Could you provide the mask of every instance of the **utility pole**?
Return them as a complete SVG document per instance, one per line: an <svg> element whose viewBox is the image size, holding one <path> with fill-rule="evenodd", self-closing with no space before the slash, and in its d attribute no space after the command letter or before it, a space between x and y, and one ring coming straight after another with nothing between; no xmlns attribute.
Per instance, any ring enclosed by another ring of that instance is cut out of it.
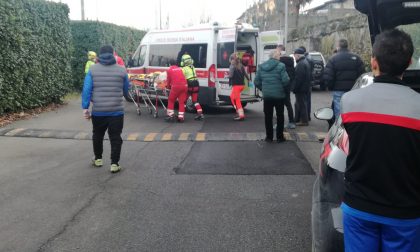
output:
<svg viewBox="0 0 420 252"><path fill-rule="evenodd" d="M288 1L290 0L285 0L285 9L284 11L285 15L284 19L285 17L284 32L284 44L285 48L287 46L288 34Z"/></svg>
<svg viewBox="0 0 420 252"><path fill-rule="evenodd" d="M159 27L160 25L160 30L162 30L162 11L161 4L161 0L159 0L159 25L160 23Z"/></svg>
<svg viewBox="0 0 420 252"><path fill-rule="evenodd" d="M85 20L84 4L84 0L81 0L81 19L84 20Z"/></svg>

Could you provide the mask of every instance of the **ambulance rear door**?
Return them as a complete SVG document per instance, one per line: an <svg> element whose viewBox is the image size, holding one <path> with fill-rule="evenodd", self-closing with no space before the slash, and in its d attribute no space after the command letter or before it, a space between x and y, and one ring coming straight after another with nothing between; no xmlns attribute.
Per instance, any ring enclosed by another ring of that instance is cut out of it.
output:
<svg viewBox="0 0 420 252"><path fill-rule="evenodd" d="M251 82L245 79L244 89L241 96L242 103L250 102L254 102L258 101L258 91L255 86L250 84L253 83L256 73L256 67L259 63L258 58L259 50L258 45L259 47L258 35L259 37L259 29L252 26L248 24L241 24L237 30L236 49L238 57L241 59L247 73L250 78ZM243 58L247 54L247 59Z"/></svg>
<svg viewBox="0 0 420 252"><path fill-rule="evenodd" d="M230 61L229 59L231 54L235 52L236 42L236 28L229 28L225 29L218 30L217 37L216 70L216 80L217 94L220 99L225 102L229 102L225 98L230 96L231 90L229 83L229 73Z"/></svg>
<svg viewBox="0 0 420 252"><path fill-rule="evenodd" d="M259 63L260 64L268 60L271 52L275 50L278 44L282 44L284 39L283 32L282 30L271 30L273 31L268 31L260 32L259 34L260 46Z"/></svg>

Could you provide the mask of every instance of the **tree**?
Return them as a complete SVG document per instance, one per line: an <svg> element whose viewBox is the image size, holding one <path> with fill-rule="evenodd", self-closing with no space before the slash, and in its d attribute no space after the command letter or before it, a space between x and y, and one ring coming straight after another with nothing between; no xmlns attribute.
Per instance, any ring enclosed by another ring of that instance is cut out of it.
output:
<svg viewBox="0 0 420 252"><path fill-rule="evenodd" d="M295 14L296 12L295 23L295 28L298 28L299 22L299 12L301 7L313 1L311 0L290 0L290 2L289 2L294 10Z"/></svg>

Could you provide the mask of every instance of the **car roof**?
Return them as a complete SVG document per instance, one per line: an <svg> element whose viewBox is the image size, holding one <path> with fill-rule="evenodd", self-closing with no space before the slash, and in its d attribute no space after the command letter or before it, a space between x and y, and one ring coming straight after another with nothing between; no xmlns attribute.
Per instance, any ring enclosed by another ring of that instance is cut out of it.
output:
<svg viewBox="0 0 420 252"><path fill-rule="evenodd" d="M396 26L409 24L416 23L420 22L420 0L354 0L355 8L362 13L366 14L368 17L372 44L374 41L375 36L384 30L396 27Z"/></svg>

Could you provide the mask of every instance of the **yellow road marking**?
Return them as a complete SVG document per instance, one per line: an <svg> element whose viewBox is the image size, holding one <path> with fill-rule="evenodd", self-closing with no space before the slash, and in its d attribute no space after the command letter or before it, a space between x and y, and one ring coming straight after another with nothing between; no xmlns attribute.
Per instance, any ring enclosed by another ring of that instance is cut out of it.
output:
<svg viewBox="0 0 420 252"><path fill-rule="evenodd" d="M309 140L309 137L307 133L303 132L298 132L297 134L300 140Z"/></svg>
<svg viewBox="0 0 420 252"><path fill-rule="evenodd" d="M318 139L320 141L324 140L326 137L327 133L321 132L318 132L314 133Z"/></svg>
<svg viewBox="0 0 420 252"><path fill-rule="evenodd" d="M289 132L284 132L283 134L286 140L292 140L292 138Z"/></svg>
<svg viewBox="0 0 420 252"><path fill-rule="evenodd" d="M75 138L73 139L86 139L88 135L89 134L85 132L81 132L79 133L73 137Z"/></svg>
<svg viewBox="0 0 420 252"><path fill-rule="evenodd" d="M4 135L6 136L14 136L19 133L25 130L25 128L18 128L13 130L12 130L9 132Z"/></svg>
<svg viewBox="0 0 420 252"><path fill-rule="evenodd" d="M187 141L189 137L190 133L181 133L178 139L180 141Z"/></svg>
<svg viewBox="0 0 420 252"><path fill-rule="evenodd" d="M206 139L206 133L197 133L196 136L195 140L198 141L205 141Z"/></svg>
<svg viewBox="0 0 420 252"><path fill-rule="evenodd" d="M257 139L257 134L255 133L249 133L245 134L247 135L247 140L252 140L250 141L255 140Z"/></svg>
<svg viewBox="0 0 420 252"><path fill-rule="evenodd" d="M136 141L139 135L139 133L132 133L128 135L127 138L128 141Z"/></svg>
<svg viewBox="0 0 420 252"><path fill-rule="evenodd" d="M157 133L149 133L149 135L148 133L144 139L145 142L149 142L154 141L154 140L157 135Z"/></svg>
<svg viewBox="0 0 420 252"><path fill-rule="evenodd" d="M172 133L166 133L162 136L161 141L168 141L172 140Z"/></svg>
<svg viewBox="0 0 420 252"><path fill-rule="evenodd" d="M39 138L47 138L52 136L52 132L51 131L47 131L42 133L39 135Z"/></svg>

